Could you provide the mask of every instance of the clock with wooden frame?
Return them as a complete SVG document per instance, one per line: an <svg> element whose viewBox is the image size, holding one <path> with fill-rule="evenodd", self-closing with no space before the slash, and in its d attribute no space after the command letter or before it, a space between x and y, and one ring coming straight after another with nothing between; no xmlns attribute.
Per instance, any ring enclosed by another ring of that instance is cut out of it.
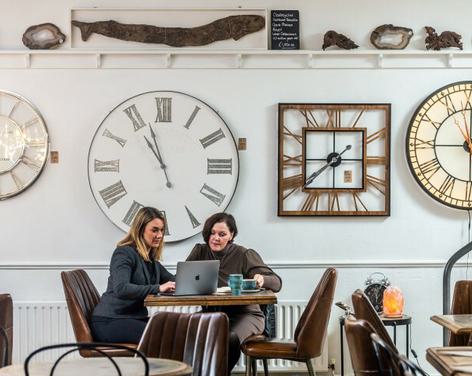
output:
<svg viewBox="0 0 472 376"><path fill-rule="evenodd" d="M279 144L278 167L278 216L390 216L390 124L391 104L332 104L312 103L296 104L280 103L278 110L278 132Z"/></svg>
<svg viewBox="0 0 472 376"><path fill-rule="evenodd" d="M426 193L438 202L456 209L472 210L472 143L471 139L472 115L472 80L453 83L436 90L421 103L415 112L410 122L406 138L406 154L410 169L417 182Z"/></svg>

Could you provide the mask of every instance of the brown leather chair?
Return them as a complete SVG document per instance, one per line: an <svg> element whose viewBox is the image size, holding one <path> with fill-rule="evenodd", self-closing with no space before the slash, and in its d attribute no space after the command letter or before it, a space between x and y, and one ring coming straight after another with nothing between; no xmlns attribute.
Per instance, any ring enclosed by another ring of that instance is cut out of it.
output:
<svg viewBox="0 0 472 376"><path fill-rule="evenodd" d="M149 357L158 357L182 361L193 367L193 376L227 376L228 356L229 324L227 316L222 312L210 313L199 313L189 314L163 311L155 314L149 320L138 348L143 354Z"/></svg>
<svg viewBox="0 0 472 376"><path fill-rule="evenodd" d="M75 336L77 342L94 342L89 324L90 319L94 308L100 300L100 296L97 290L87 274L84 270L72 270L74 271L61 272L61 277L69 313ZM133 354L125 350L109 349L101 349L111 356L132 356ZM80 348L79 352L82 357L98 357L103 355L98 352ZM136 344L123 343L126 347L136 348Z"/></svg>
<svg viewBox="0 0 472 376"><path fill-rule="evenodd" d="M12 299L10 294L0 294L0 368L11 364L12 360L13 330L13 308Z"/></svg>
<svg viewBox="0 0 472 376"><path fill-rule="evenodd" d="M453 297L450 314L472 314L472 281L466 280L460 280L455 283ZM469 345L469 335L457 335L450 332L449 341L449 346L465 346Z"/></svg>
<svg viewBox="0 0 472 376"><path fill-rule="evenodd" d="M346 318L344 323L346 336L354 374L357 376L362 375L372 375L372 376L381 374L378 357L377 357L374 345L371 338L371 334L376 332L371 324L365 320L356 319L351 315Z"/></svg>
<svg viewBox="0 0 472 376"><path fill-rule="evenodd" d="M395 349L396 348L378 314L375 310L368 298L363 292L362 290L358 289L352 294L352 302L354 310L354 315L356 319L361 319L366 321L372 326L375 331L381 338L384 341L390 346Z"/></svg>
<svg viewBox="0 0 472 376"><path fill-rule="evenodd" d="M264 367L265 375L268 375L267 362L268 359L284 359L306 363L310 375L315 375L311 362L313 358L319 357L322 352L323 345L326 335L329 318L334 295L337 277L337 271L333 268L328 268L323 274L300 319L295 330L293 341L282 341L260 335L252 336L246 339L241 346L242 351L246 356L246 374L250 375L251 363L255 375L257 371L253 360L258 359L262 359L264 363Z"/></svg>

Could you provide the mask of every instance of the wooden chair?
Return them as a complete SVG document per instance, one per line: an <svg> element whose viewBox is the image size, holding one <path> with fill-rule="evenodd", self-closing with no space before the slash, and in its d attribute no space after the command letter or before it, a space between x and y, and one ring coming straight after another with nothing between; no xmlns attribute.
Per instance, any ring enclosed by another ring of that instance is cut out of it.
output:
<svg viewBox="0 0 472 376"><path fill-rule="evenodd" d="M87 274L84 270L72 270L74 271L61 272L61 277L69 313L75 336L77 342L86 343L94 342L89 323L93 310L101 298L97 290ZM112 348L114 349L105 349L104 352L112 356L132 356L132 354L125 349ZM84 357L92 357L103 356L100 352L88 350L87 348L79 348L80 355ZM132 348L136 348L136 344L125 344L117 344L119 345Z"/></svg>
<svg viewBox="0 0 472 376"><path fill-rule="evenodd" d="M366 321L372 326L374 330L381 338L384 341L391 347L396 350L396 348L378 314L367 297L362 290L358 289L352 294L352 302L354 310L354 315L357 320L361 319Z"/></svg>
<svg viewBox="0 0 472 376"><path fill-rule="evenodd" d="M12 360L12 352L13 330L13 308L12 299L10 294L0 294L0 367L4 367L11 364Z"/></svg>
<svg viewBox="0 0 472 376"><path fill-rule="evenodd" d="M328 268L324 273L309 301L296 327L293 340L284 342L261 335L257 335L249 337L242 343L241 348L242 352L246 355L246 374L251 375L251 363L253 366L253 374L256 375L257 371L254 360L259 359L263 360L265 375L268 375L267 359L284 359L306 363L310 375L315 375L312 364L312 359L320 356L326 336L327 327L333 301L337 277L337 271L333 268Z"/></svg>
<svg viewBox="0 0 472 376"><path fill-rule="evenodd" d="M453 296L451 307L450 314L472 314L472 281L466 280L460 280L455 283L454 291ZM470 344L469 340L470 336L469 334L461 335L450 333L449 340L449 346L467 346Z"/></svg>
<svg viewBox="0 0 472 376"><path fill-rule="evenodd" d="M165 358L185 362L193 368L192 376L227 376L228 356L229 324L227 315L221 312L209 313L198 313L190 314L161 311L151 317L144 331L138 350L148 357Z"/></svg>

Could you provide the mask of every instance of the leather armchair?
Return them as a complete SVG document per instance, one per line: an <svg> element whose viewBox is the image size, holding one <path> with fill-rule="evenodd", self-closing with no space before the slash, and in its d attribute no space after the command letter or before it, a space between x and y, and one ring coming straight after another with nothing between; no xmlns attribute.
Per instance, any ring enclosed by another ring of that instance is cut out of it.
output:
<svg viewBox="0 0 472 376"><path fill-rule="evenodd" d="M69 313L72 325L77 342L94 342L89 324L90 319L93 311L100 299L100 295L88 275L84 270L72 270L74 271L61 272L61 277ZM119 349L101 349L111 356L132 356L133 354L125 350ZM95 357L102 356L100 353L87 349L82 348L78 351L82 357ZM122 345L136 349L136 344L123 343Z"/></svg>
<svg viewBox="0 0 472 376"><path fill-rule="evenodd" d="M138 348L143 354L149 357L158 357L182 361L193 367L193 376L225 376L228 372L228 346L229 326L228 317L222 312L208 313L199 313L189 314L163 311L155 314L149 320Z"/></svg>
<svg viewBox="0 0 472 376"><path fill-rule="evenodd" d="M12 360L13 330L13 308L12 299L10 294L0 294L0 368L11 364Z"/></svg>
<svg viewBox="0 0 472 376"><path fill-rule="evenodd" d="M453 298L451 306L450 314L472 314L472 281L466 280L460 280L455 283ZM469 346L469 335L459 335L450 333L449 340L449 346Z"/></svg>
<svg viewBox="0 0 472 376"><path fill-rule="evenodd" d="M301 316L294 333L294 339L289 341L282 341L259 335L248 337L241 345L242 352L246 355L246 374L250 376L251 364L255 375L257 371L254 360L259 359L263 359L265 375L268 375L267 359L284 359L306 363L310 376L315 374L311 363L312 359L320 356L322 352L323 344L325 340L329 318L333 301L337 277L337 271L333 268L328 268L324 273L320 280L305 309Z"/></svg>

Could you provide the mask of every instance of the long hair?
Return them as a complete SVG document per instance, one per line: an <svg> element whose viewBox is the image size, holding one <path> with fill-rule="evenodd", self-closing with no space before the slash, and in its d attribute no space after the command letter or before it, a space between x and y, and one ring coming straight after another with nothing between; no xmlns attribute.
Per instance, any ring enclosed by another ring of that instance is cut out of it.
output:
<svg viewBox="0 0 472 376"><path fill-rule="evenodd" d="M151 207L142 207L137 213L132 222L130 229L124 238L118 242L117 247L130 245L135 247L140 256L146 261L150 261L150 258L157 261L161 258L164 242L164 234L158 247L151 247L150 253L148 251L148 247L145 242L143 236L146 225L153 220L157 218L163 221L165 229L166 224L165 218L162 212L155 208Z"/></svg>
<svg viewBox="0 0 472 376"><path fill-rule="evenodd" d="M232 240L229 242L232 242L238 233L235 218L230 214L222 212L221 213L217 213L211 216L206 220L202 231L202 235L204 240L207 245L209 244L209 240L213 226L217 223L225 223L233 236Z"/></svg>

